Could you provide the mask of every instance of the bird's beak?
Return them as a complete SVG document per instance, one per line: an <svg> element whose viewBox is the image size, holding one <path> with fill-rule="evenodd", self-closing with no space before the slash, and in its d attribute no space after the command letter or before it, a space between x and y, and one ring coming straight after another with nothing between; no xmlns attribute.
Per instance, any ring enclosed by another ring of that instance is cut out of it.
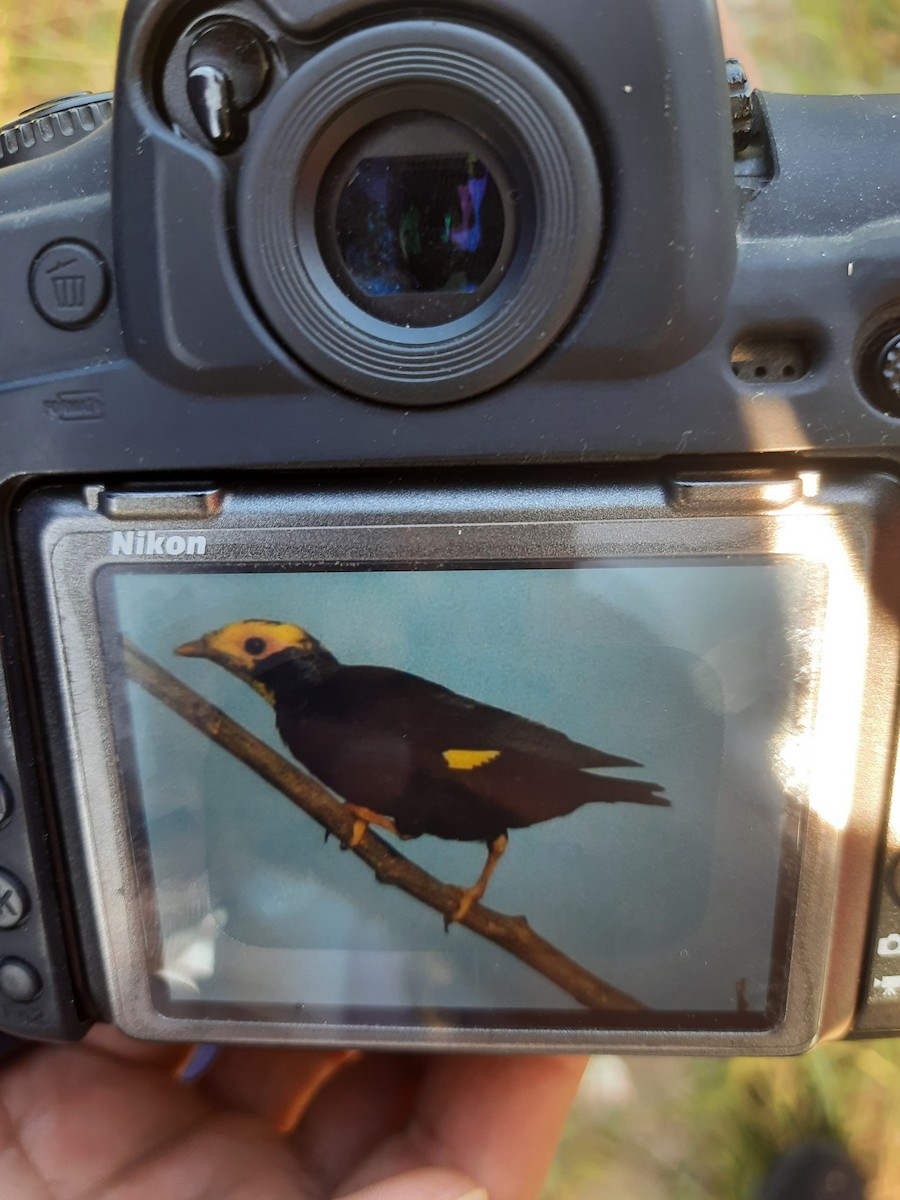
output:
<svg viewBox="0 0 900 1200"><path fill-rule="evenodd" d="M210 657L210 652L205 637L195 641L186 643L177 648L175 652L178 656L194 658L206 658Z"/></svg>

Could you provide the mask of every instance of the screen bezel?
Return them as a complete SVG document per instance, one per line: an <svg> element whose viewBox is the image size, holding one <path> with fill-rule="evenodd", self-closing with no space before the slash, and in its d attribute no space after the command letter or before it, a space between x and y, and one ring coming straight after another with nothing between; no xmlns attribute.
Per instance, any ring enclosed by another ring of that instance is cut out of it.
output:
<svg viewBox="0 0 900 1200"><path fill-rule="evenodd" d="M252 1004L253 1020L333 1027L336 1023L389 1029L398 1027L475 1030L490 1027L527 1032L553 1027L578 1032L660 1030L683 1032L762 1032L777 1027L784 1018L789 965L800 872L800 852L805 826L806 807L796 793L785 796L766 1005L765 1011L646 1009L636 1012L574 1012L564 1009L510 1008L429 1008L424 1015L418 1009L303 1005L301 1016L296 1016L297 1004ZM134 758L127 674L123 659L113 587L115 575L214 575L246 573L246 567L202 563L135 564L122 562L104 565L93 576L98 620L107 672L110 710L131 841L139 879L150 882L154 877L139 771ZM764 557L748 555L726 559L704 558L545 561L401 562L354 564L320 563L253 563L253 574L318 574L486 570L614 570L618 567L690 568L728 565L732 570L762 566L774 569L795 560L776 555ZM146 925L147 963L153 1000L161 1015L177 1019L227 1020L248 1006L237 1002L188 1002L171 999L159 975L165 965L160 951L162 936L155 884L146 883L142 904ZM793 718L798 722L811 697L795 693ZM821 592L824 581L806 577L807 591ZM798 671L812 671L811 663L796 663Z"/></svg>
<svg viewBox="0 0 900 1200"><path fill-rule="evenodd" d="M879 475L832 483L818 476L814 496L752 513L732 487L712 505L685 506L664 479L610 486L497 487L329 490L321 486L301 492L227 492L206 519L174 515L167 504L141 519L134 503L98 505L98 490L36 497L23 525L41 568L30 577L35 606L48 587L51 607L44 629L43 662L62 679L67 744L55 749L58 768L75 763L70 823L83 840L109 1000L108 1017L132 1036L160 1039L400 1048L667 1051L690 1053L796 1053L847 1028L855 1007L874 858L882 826L887 766L883 752L893 732L896 640L894 572L875 556L876 530L889 528L895 549L900 521L895 484ZM820 708L859 706L861 717L820 738L817 794L812 794L804 844L784 1018L775 1028L763 1031L693 1030L433 1029L263 1024L249 1020L211 1021L162 1017L153 1004L143 957L140 900L119 790L92 589L93 572L111 561L110 538L125 527L202 533L210 538L211 561L249 563L247 531L270 543L275 530L302 537L312 561L323 560L315 545L327 545L331 559L385 561L379 548L400 536L404 559L482 557L488 544L502 547L503 561L543 558L602 557L771 555L775 547L828 568L833 585L820 634L826 663ZM834 668L845 630L852 628L859 667L850 689ZM835 809L834 782L839 776L843 793Z"/></svg>

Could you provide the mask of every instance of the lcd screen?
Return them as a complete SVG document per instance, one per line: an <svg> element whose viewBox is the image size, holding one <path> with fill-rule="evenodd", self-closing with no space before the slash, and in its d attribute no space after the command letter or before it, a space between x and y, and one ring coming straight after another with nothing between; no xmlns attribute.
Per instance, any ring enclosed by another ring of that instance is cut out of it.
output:
<svg viewBox="0 0 900 1200"><path fill-rule="evenodd" d="M798 558L735 558L630 561L214 568L197 565L119 565L101 568L96 582L122 783L140 882L154 1001L163 1014L342 1024L487 1027L763 1029L782 1016L804 809L801 763L814 708L817 604L823 582ZM399 881L381 882L369 863L331 838L309 813L253 770L234 747L219 745L126 673L130 645L357 809L399 864ZM525 934L521 955L423 902L403 881L407 863ZM534 950L547 947L574 970L635 1002L594 1007Z"/></svg>

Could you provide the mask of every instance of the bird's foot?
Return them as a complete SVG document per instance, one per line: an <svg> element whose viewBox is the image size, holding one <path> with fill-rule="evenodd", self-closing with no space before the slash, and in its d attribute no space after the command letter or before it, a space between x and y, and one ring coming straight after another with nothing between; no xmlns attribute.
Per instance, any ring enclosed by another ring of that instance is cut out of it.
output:
<svg viewBox="0 0 900 1200"><path fill-rule="evenodd" d="M445 914L444 921L444 929L448 932L453 924L465 922L473 905L477 903L482 899L485 889L477 885L475 887L461 890L461 898L455 910L451 913Z"/></svg>
<svg viewBox="0 0 900 1200"><path fill-rule="evenodd" d="M453 913L445 915L444 922L445 931L449 931L452 924L465 922L473 905L481 901L499 862L508 846L508 835L502 834L489 843L489 854L487 862L478 881L473 887L461 890L460 901Z"/></svg>
<svg viewBox="0 0 900 1200"><path fill-rule="evenodd" d="M340 848L343 853L354 849L359 846L364 839L369 827L367 822L358 818L353 825L351 834L349 838L342 838L340 842Z"/></svg>
<svg viewBox="0 0 900 1200"><path fill-rule="evenodd" d="M354 849L360 845L371 825L385 830L398 837L400 836L394 821L383 815L363 807L347 804L347 808L356 818L349 842L343 844L343 849Z"/></svg>

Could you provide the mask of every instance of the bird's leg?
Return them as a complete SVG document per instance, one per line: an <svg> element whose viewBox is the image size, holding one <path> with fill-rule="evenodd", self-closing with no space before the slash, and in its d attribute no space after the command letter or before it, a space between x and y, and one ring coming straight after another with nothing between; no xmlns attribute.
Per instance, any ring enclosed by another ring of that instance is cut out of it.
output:
<svg viewBox="0 0 900 1200"><path fill-rule="evenodd" d="M345 806L358 818L354 824L352 835L349 844L349 848L354 848L360 844L370 825L374 825L385 830L398 837L400 836L393 820L364 807L349 804Z"/></svg>
<svg viewBox="0 0 900 1200"><path fill-rule="evenodd" d="M459 904L454 913L445 919L445 927L449 928L451 924L464 921L468 914L473 904L480 902L484 895L488 885L501 859L507 848L509 840L507 834L503 834L489 843L489 855L485 866L477 883L471 888L464 890Z"/></svg>

